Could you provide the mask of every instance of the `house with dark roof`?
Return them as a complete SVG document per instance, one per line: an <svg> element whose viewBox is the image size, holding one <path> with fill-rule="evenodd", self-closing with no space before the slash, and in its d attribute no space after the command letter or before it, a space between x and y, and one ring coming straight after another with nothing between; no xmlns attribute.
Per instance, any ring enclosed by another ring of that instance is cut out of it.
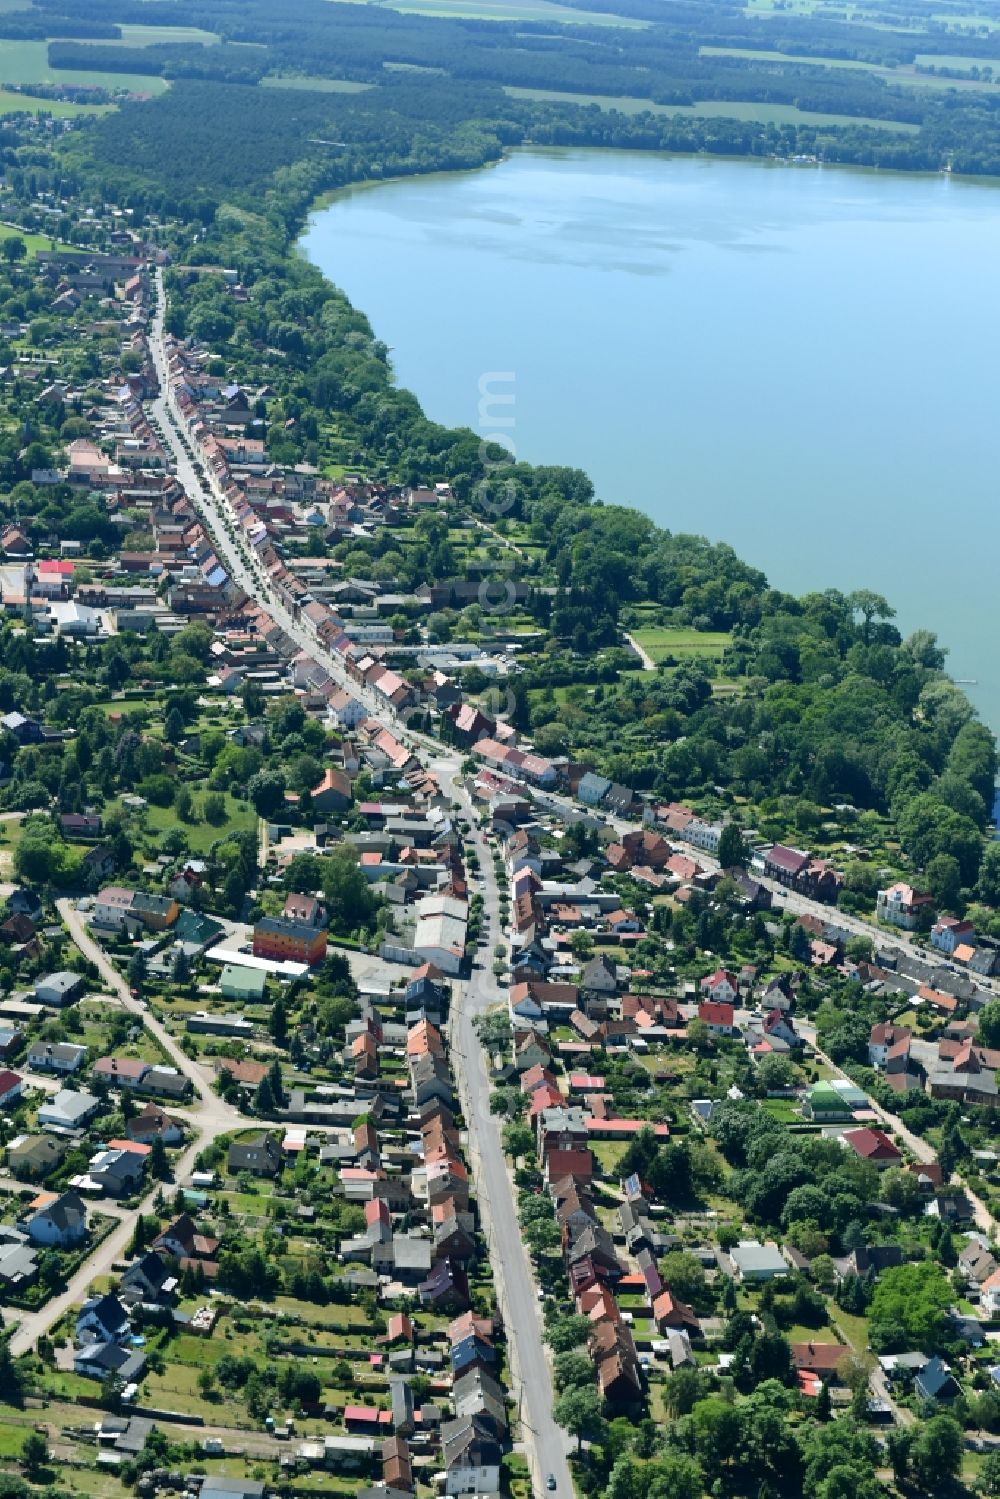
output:
<svg viewBox="0 0 1000 1499"><path fill-rule="evenodd" d="M122 1276L120 1295L127 1298L153 1302L165 1301L173 1297L178 1285L177 1277L162 1255L149 1251L126 1268Z"/></svg>
<svg viewBox="0 0 1000 1499"><path fill-rule="evenodd" d="M262 1177L273 1177L279 1174L283 1166L281 1148L276 1136L265 1132L246 1141L237 1140L228 1145L227 1168L229 1175L234 1176L243 1171Z"/></svg>
<svg viewBox="0 0 1000 1499"><path fill-rule="evenodd" d="M109 1374L117 1374L124 1384L137 1383L141 1378L146 1368L146 1355L139 1349L126 1349L115 1343L103 1343L97 1342L76 1349L72 1366L75 1374L103 1382Z"/></svg>
<svg viewBox="0 0 1000 1499"><path fill-rule="evenodd" d="M450 1495L475 1494L492 1494L499 1491L502 1449L491 1426L479 1416L467 1416L443 1423L440 1434L445 1473L445 1492Z"/></svg>
<svg viewBox="0 0 1000 1499"><path fill-rule="evenodd" d="M776 844L764 855L764 876L791 888L810 862L810 855L800 850Z"/></svg>
<svg viewBox="0 0 1000 1499"><path fill-rule="evenodd" d="M102 1296L94 1296L84 1302L76 1318L75 1333L78 1342L107 1342L124 1343L130 1335L131 1329L128 1313L117 1297L109 1293Z"/></svg>
<svg viewBox="0 0 1000 1499"><path fill-rule="evenodd" d="M66 1042L50 1042L38 1040L34 1043L28 1053L26 1064L30 1071L49 1072L66 1075L78 1071L88 1051L85 1046Z"/></svg>
<svg viewBox="0 0 1000 1499"><path fill-rule="evenodd" d="M432 1266L430 1273L418 1286L418 1293L421 1304L438 1309L460 1311L469 1306L468 1280L461 1266L447 1259L442 1259Z"/></svg>
<svg viewBox="0 0 1000 1499"><path fill-rule="evenodd" d="M58 1247L68 1247L81 1243L86 1236L87 1230L85 1204L75 1192L65 1192L53 1201L40 1208L28 1219L26 1227L29 1238L36 1244Z"/></svg>

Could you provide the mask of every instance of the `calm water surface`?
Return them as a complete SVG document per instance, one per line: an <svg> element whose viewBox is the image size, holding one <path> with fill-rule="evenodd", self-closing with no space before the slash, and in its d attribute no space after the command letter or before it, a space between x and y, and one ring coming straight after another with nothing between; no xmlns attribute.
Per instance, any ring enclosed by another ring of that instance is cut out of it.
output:
<svg viewBox="0 0 1000 1499"><path fill-rule="evenodd" d="M365 312L393 352L395 370L434 420L479 428L480 376L513 371L513 442L520 458L584 466L602 498L635 506L666 527L726 540L784 589L872 586L889 595L903 630L926 624L950 647L949 663L994 729L1000 729L1000 595L992 582L1000 529L997 501L1000 478L1000 189L984 183L631 153L566 150L519 152L493 169L351 190L313 217L303 241L305 252Z"/></svg>

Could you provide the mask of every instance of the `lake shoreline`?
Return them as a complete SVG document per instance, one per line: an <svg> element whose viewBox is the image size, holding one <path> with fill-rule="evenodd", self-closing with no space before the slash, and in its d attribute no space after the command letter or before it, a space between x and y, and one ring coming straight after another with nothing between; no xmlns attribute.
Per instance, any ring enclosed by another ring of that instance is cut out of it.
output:
<svg viewBox="0 0 1000 1499"><path fill-rule="evenodd" d="M1000 196L966 191L976 179L832 165L790 174L774 159L543 145L514 148L490 167L350 185L312 211L296 246L363 311L392 353L396 383L413 391L431 421L477 428L477 382L485 371L517 371L516 452L528 461L581 467L603 501L638 509L662 526L726 541L788 592L868 586L886 593L899 609L901 627L930 626L952 646L951 672L977 681L968 693L990 725L1000 725L1000 688L986 650L1000 623L1000 608L975 610L953 556L917 556L922 518L933 535L937 493L967 498L970 521L988 536L995 528L988 477L997 463L981 390L966 413L950 389L957 370L974 391L980 355L967 325L982 314L971 287L990 285L981 247L968 265L968 246L985 224L1000 250ZM904 544L886 518L902 504L914 519ZM582 334L576 306L584 308L593 335ZM761 397L761 374L775 392L773 403ZM616 357L623 340L639 363ZM803 330L817 351L804 362ZM624 299L619 317L608 310L615 297ZM634 381L633 404L620 392ZM938 352L948 373L934 373Z"/></svg>

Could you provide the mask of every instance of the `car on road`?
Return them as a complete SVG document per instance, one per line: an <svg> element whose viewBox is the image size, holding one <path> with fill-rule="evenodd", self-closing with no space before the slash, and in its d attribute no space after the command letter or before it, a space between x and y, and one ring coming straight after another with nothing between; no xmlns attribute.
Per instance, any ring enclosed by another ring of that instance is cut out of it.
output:
<svg viewBox="0 0 1000 1499"><path fill-rule="evenodd" d="M546 1482L546 1489L553 1492L557 1486L555 1475L551 1472L547 1475Z"/></svg>

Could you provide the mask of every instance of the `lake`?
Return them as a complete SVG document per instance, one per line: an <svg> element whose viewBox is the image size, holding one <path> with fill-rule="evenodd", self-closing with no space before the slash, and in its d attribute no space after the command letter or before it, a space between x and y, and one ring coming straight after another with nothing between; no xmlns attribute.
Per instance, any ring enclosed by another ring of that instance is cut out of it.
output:
<svg viewBox="0 0 1000 1499"><path fill-rule="evenodd" d="M480 380L491 377L494 392L512 395L510 437L519 458L585 467L602 499L637 506L664 527L725 540L787 591L870 586L888 595L904 632L923 624L949 647L948 665L994 730L1000 729L1000 595L988 579L999 541L1000 395L995 374L1000 342L1000 191L991 184L825 168L608 151L532 149L478 172L425 177L346 191L309 221L304 251L364 311L392 351L395 372L434 420L495 432L480 419Z"/></svg>

